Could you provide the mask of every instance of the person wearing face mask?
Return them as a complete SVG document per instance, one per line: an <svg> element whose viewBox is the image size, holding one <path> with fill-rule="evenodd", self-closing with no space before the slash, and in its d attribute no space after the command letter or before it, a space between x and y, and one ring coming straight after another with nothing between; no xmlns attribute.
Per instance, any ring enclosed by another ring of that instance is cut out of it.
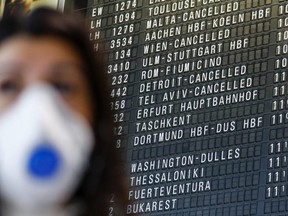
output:
<svg viewBox="0 0 288 216"><path fill-rule="evenodd" d="M15 18L3 19L0 23L0 211L3 216L28 216L39 215L43 216L72 215L107 215L112 198L119 207L113 209L113 215L124 215L127 202L126 179L123 173L123 167L118 153L115 149L115 138L113 134L113 126L112 115L109 105L109 95L108 80L103 69L103 65L95 58L88 40L87 32L73 19L51 9L40 8L32 12L28 17L19 20Z"/></svg>

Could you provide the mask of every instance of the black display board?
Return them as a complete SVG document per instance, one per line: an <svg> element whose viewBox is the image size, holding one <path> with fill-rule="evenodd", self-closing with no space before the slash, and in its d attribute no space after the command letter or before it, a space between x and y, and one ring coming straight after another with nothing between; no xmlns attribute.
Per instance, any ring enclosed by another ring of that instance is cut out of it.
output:
<svg viewBox="0 0 288 216"><path fill-rule="evenodd" d="M129 189L128 198L134 202L127 207L127 215L133 214L187 216L221 216L264 215L283 216L288 214L288 165L287 157L288 147L288 97L288 68L288 1L280 0L240 0L236 1L208 0L89 0L87 8L87 21L90 28L90 37L95 50L102 52L108 63L107 71L111 76L112 89L111 96L114 100L110 108L116 112L114 119L120 125L114 130L118 137L117 148L124 153L128 163L129 181ZM114 215L112 206L109 215ZM99 38L103 43L98 43Z"/></svg>

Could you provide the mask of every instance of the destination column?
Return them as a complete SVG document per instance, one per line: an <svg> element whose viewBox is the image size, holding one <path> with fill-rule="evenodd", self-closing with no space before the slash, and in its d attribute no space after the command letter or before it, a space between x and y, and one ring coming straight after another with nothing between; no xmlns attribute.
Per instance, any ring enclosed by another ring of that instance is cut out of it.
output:
<svg viewBox="0 0 288 216"><path fill-rule="evenodd" d="M130 183L129 199L136 201L127 207L127 213L145 213L151 215L164 211L172 213L178 212L202 215L217 215L256 214L258 210L259 188L261 164L261 146L263 142L263 130L266 106L265 99L268 68L267 61L269 54L271 2L256 3L249 1L226 2L216 1L146 1L143 7L145 30L142 37L144 41L143 47L142 70L135 75L137 108L135 118L132 122L129 141L131 146Z"/></svg>

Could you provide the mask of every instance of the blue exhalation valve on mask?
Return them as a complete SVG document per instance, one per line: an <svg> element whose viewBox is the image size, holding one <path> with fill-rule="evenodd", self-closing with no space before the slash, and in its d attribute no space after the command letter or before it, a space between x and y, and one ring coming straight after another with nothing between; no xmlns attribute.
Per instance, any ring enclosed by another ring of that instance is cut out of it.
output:
<svg viewBox="0 0 288 216"><path fill-rule="evenodd" d="M41 180L43 180L52 178L57 174L60 167L61 161L60 156L56 149L51 145L48 143L42 143L35 148L33 149L28 158L27 168L30 175L35 178Z"/></svg>

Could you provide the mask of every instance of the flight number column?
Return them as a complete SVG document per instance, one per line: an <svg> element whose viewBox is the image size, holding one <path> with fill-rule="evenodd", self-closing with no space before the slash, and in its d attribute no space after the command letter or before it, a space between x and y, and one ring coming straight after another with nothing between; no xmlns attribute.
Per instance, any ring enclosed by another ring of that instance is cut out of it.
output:
<svg viewBox="0 0 288 216"><path fill-rule="evenodd" d="M140 24L136 22L141 16L141 11L136 9L141 5L141 1L131 0L126 1L117 1L109 6L109 12L112 12L112 16L108 17L108 25L111 27L106 31L106 35L109 39L106 43L106 48L108 51L108 60L110 64L107 67L108 74L110 74L112 87L110 95L113 100L111 103L111 109L115 111L114 118L114 122L118 125L115 129L115 134L118 136L117 141L116 148L122 148L127 147L128 122L130 118L130 112L128 111L131 107L131 97L133 93L133 88L132 83L134 80L134 75L133 71L136 66L135 58L137 53L137 49L138 37L137 33L139 30Z"/></svg>
<svg viewBox="0 0 288 216"><path fill-rule="evenodd" d="M134 58L136 58L137 50L138 37L137 33L141 27L138 21L141 17L141 11L139 10L142 0L117 0L113 1L105 0L92 0L88 2L89 7L87 11L88 24L90 28L90 33L89 38L92 43L93 50L98 53L98 58L101 58L106 65L107 72L111 83L110 94L111 98L110 107L113 112L113 120L115 124L114 128L114 132L116 136L116 149L122 153L124 159L126 156L127 141L128 131L128 124L130 120L130 110L132 105L131 100L133 92L134 72L136 66L136 62ZM114 194L111 194L108 215L111 216L115 215L115 208L118 208L117 204L115 200Z"/></svg>
<svg viewBox="0 0 288 216"><path fill-rule="evenodd" d="M114 128L114 132L117 137L116 148L121 151L124 157L126 157L128 144L128 133L129 127L128 123L131 119L132 100L134 88L133 85L135 75L134 71L136 67L137 46L139 38L138 34L140 27L138 20L141 18L141 12L139 8L141 5L141 1L137 0L123 0L121 1L115 1L110 5L108 10L111 15L108 19L108 27L105 32L106 38L110 38L105 42L105 50L108 51L108 62L107 71L111 78L111 91L110 95L112 100L110 108L114 111L114 115L113 119L117 126ZM111 201L111 206L109 209L109 216L114 215L114 208L117 208L117 204L113 204L113 198Z"/></svg>

